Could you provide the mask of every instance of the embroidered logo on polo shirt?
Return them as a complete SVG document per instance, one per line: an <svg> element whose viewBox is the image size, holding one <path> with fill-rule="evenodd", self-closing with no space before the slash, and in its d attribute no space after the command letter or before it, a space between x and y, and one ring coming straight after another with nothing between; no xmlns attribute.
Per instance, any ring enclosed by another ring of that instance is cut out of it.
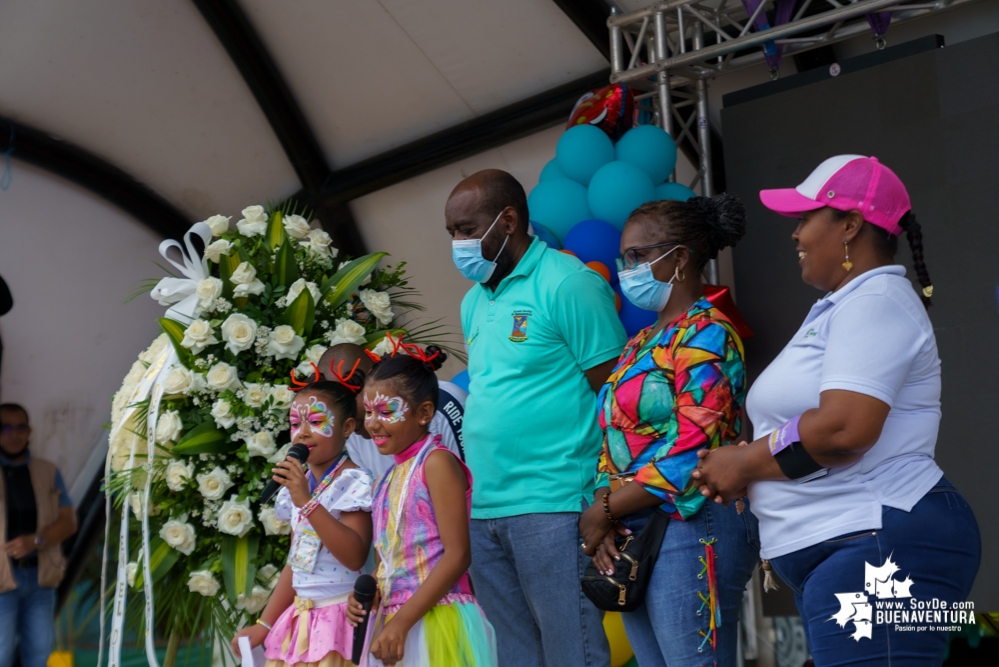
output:
<svg viewBox="0 0 999 667"><path fill-rule="evenodd" d="M803 338L813 337L817 336L817 332L815 329L811 328L803 335Z"/></svg>
<svg viewBox="0 0 999 667"><path fill-rule="evenodd" d="M533 313L530 311L513 311L513 330L509 338L513 342L519 343L528 339L527 329L529 316Z"/></svg>

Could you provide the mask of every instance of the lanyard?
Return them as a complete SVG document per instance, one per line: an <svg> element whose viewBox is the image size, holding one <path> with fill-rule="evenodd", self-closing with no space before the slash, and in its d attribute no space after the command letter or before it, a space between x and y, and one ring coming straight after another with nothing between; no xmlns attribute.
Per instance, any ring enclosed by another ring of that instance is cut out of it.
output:
<svg viewBox="0 0 999 667"><path fill-rule="evenodd" d="M336 470L347 456L346 450L341 453L340 457L331 464L320 479L323 481L333 473L336 471ZM310 492L315 493L316 485L315 478L310 468L309 475L309 480Z"/></svg>

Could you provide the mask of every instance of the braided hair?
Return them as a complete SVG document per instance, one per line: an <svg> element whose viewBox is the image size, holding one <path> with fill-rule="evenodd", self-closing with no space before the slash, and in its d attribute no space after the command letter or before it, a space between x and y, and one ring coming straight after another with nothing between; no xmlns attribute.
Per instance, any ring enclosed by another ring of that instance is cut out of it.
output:
<svg viewBox="0 0 999 667"><path fill-rule="evenodd" d="M927 309L932 305L932 283L925 262L921 227L911 210L903 215L898 224L906 233L912 256L914 269L919 283L922 288L919 292L919 296L922 302ZM869 222L865 221L864 228L874 241L874 245L877 252L884 257L894 258L898 251L898 237ZM842 220L851 212L831 209L835 219Z"/></svg>
<svg viewBox="0 0 999 667"><path fill-rule="evenodd" d="M426 351L427 361L405 354L401 354L385 358L374 365L367 377L369 382L390 380L401 396L414 407L426 401L431 401L436 412L438 405L439 384L435 373L447 359L447 353L435 346L427 346Z"/></svg>
<svg viewBox="0 0 999 667"><path fill-rule="evenodd" d="M664 200L645 203L630 214L627 223L641 222L653 238L664 241L669 237L676 239L692 251L692 261L696 272L700 273L709 260L715 259L721 249L735 245L744 236L747 220L745 208L741 201L729 194L724 193L713 197L695 196L686 201Z"/></svg>

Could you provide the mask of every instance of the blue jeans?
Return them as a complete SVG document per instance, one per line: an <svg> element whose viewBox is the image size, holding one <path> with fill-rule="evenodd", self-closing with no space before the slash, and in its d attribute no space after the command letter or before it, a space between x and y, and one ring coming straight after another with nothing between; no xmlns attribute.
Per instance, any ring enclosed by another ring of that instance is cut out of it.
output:
<svg viewBox="0 0 999 667"><path fill-rule="evenodd" d="M912 604L935 599L950 603L966 601L982 559L979 528L969 505L950 483L943 479L908 512L883 507L882 528L847 534L771 560L775 572L793 589L797 606L805 625L806 638L817 667L901 665L927 667L941 665L948 640L949 631L915 631L915 627L955 626L955 622L882 622L877 613L897 604L908 611ZM882 568L889 559L898 566L897 572L873 572L873 568ZM841 602L843 595L855 596L857 603Z"/></svg>
<svg viewBox="0 0 999 667"><path fill-rule="evenodd" d="M15 590L0 594L0 667L10 667L14 664L15 647L19 642L21 667L45 667L54 645L54 633L56 594L55 588L41 588L38 584L38 568L14 568L13 572L17 586Z"/></svg>
<svg viewBox="0 0 999 667"><path fill-rule="evenodd" d="M731 667L736 665L739 614L746 586L759 560L758 522L749 510L747 500L746 508L740 515L734 503L727 507L707 501L699 512L685 521L670 520L648 587L644 604L633 612L622 614L627 635L640 667L692 667L704 665ZM721 612L721 624L717 627L715 647L702 633L710 634L710 614L701 597L708 598L708 575L703 570L707 543L712 541L715 555L718 606ZM644 515L625 517L624 523L633 530L639 530L644 522Z"/></svg>
<svg viewBox="0 0 999 667"><path fill-rule="evenodd" d="M500 667L609 667L609 648L602 624L602 613L583 595L580 580L587 560L580 546L582 539L578 531L579 513L540 513L485 520L472 520L470 529L472 556L471 576L478 600L496 632Z"/></svg>

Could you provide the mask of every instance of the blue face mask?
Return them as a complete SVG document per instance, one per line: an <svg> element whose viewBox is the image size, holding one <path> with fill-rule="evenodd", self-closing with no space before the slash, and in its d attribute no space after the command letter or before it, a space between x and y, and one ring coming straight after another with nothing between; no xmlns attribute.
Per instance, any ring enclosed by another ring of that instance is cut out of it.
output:
<svg viewBox="0 0 999 667"><path fill-rule="evenodd" d="M622 292L629 301L639 308L658 312L662 310L668 302L672 289L672 279L668 282L663 282L655 279L652 272L651 265L666 257L680 246L676 246L652 262L645 262L630 270L619 271L618 275Z"/></svg>
<svg viewBox="0 0 999 667"><path fill-rule="evenodd" d="M480 283L488 282L497 267L495 260L486 260L482 254L481 243L498 221L503 212L502 210L480 239L452 240L452 258L459 272L468 279ZM497 253L496 258L501 254L509 238L508 234Z"/></svg>

